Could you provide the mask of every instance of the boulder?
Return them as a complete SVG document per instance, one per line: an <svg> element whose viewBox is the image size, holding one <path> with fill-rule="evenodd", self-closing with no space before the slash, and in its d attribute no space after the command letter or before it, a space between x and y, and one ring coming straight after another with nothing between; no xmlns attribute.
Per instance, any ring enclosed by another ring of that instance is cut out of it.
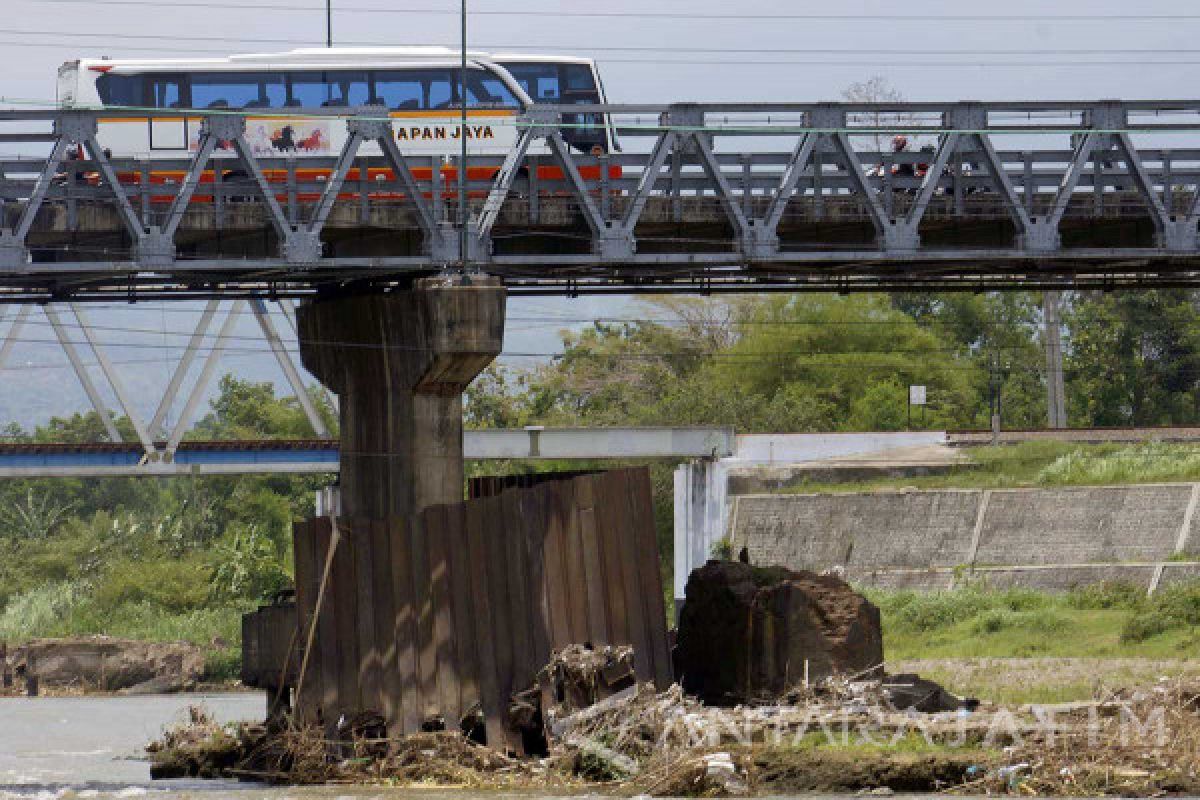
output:
<svg viewBox="0 0 1200 800"><path fill-rule="evenodd" d="M711 706L755 702L772 702L807 679L812 684L834 675L872 677L882 674L883 650L879 610L836 575L823 575L777 567L757 567L733 561L710 561L688 577L674 655L676 674L684 689Z"/></svg>
<svg viewBox="0 0 1200 800"><path fill-rule="evenodd" d="M196 645L185 642L153 643L99 636L89 636L69 639L46 639L34 640L16 648L13 654L17 672L22 675L32 661L42 688L75 688L87 690L116 691L138 687L138 693L178 691L195 685L203 675L205 664L204 651Z"/></svg>

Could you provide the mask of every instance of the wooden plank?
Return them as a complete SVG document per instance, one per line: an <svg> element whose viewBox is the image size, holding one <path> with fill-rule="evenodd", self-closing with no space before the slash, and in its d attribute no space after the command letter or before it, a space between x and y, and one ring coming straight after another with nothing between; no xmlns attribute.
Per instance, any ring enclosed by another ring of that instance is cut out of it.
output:
<svg viewBox="0 0 1200 800"><path fill-rule="evenodd" d="M466 503L467 533L471 583L470 589L475 619L476 648L481 706L484 715L487 741L490 746L500 747L505 741L502 722L502 709L498 686L493 629L494 622L491 608L487 566L487 536L486 501L476 500Z"/></svg>
<svg viewBox="0 0 1200 800"><path fill-rule="evenodd" d="M417 627L413 593L411 536L408 519L400 517L392 517L388 520L391 539L392 571L393 588L395 599L395 638L397 649L397 676L400 699L400 722L398 730L390 731L393 735L418 733L421 725L420 709L417 696Z"/></svg>
<svg viewBox="0 0 1200 800"><path fill-rule="evenodd" d="M422 514L428 547L433 617L433 643L436 661L436 671L438 712L446 720L447 728L454 728L455 722L459 717L459 691L450 580L450 569L444 507L438 506L426 509Z"/></svg>
<svg viewBox="0 0 1200 800"><path fill-rule="evenodd" d="M522 500L529 490L509 490L498 497L502 508L502 534L506 560L513 675L515 683L510 687L514 691L521 691L533 685L535 672L543 665L538 663L533 644L533 629L535 625L534 607L531 598L531 586L537 586L531 573L527 554L525 529L532 521L523 517Z"/></svg>
<svg viewBox="0 0 1200 800"><path fill-rule="evenodd" d="M487 557L486 564L488 579L487 589L491 607L494 630L493 644L495 649L497 696L501 713L501 721L507 747L513 750L513 739L506 723L506 712L518 679L515 673L513 645L516 624L513 618L511 599L512 587L509 582L509 574L503 501L499 495L477 502L484 502L485 525L484 532Z"/></svg>
<svg viewBox="0 0 1200 800"><path fill-rule="evenodd" d="M422 724L437 715L437 690L436 675L437 663L434 649L433 626L434 619L430 587L427 537L420 514L410 516L412 555L412 578L414 605L417 625L417 671L418 701Z"/></svg>
<svg viewBox="0 0 1200 800"><path fill-rule="evenodd" d="M295 568L297 636L296 647L298 668L302 662L315 607L319 577L319 571L316 565L316 543L315 526L307 521L293 523L293 548ZM298 688L295 705L296 713L306 721L312 721L320 701L320 689L319 658L315 651L310 657L302 683Z"/></svg>
<svg viewBox="0 0 1200 800"><path fill-rule="evenodd" d="M375 637L379 660L380 700L381 708L388 730L392 730L399 720L399 705L397 647L395 635L395 599L392 581L392 552L389 524L387 520L372 520L370 524L372 555L371 567L373 584Z"/></svg>
<svg viewBox="0 0 1200 800"><path fill-rule="evenodd" d="M631 526L636 542L640 583L647 610L647 625L651 638L654 661L655 683L661 691L667 689L673 681L673 671L668 646L666 628L667 624L660 556L654 522L652 487L648 470L644 468L628 470L631 510Z"/></svg>
<svg viewBox="0 0 1200 800"><path fill-rule="evenodd" d="M543 510L544 528L544 572L548 627L551 637L551 647L557 651L571 643L571 623L569 575L566 566L566 529L565 510L560 489L554 484L546 483L536 489L540 494L539 502Z"/></svg>
<svg viewBox="0 0 1200 800"><path fill-rule="evenodd" d="M372 525L370 519L354 519L348 526L353 544L355 581L356 623L359 657L358 670L361 705L360 710L382 712L383 708L381 693L380 666L380 654L376 642L374 577Z"/></svg>
<svg viewBox="0 0 1200 800"><path fill-rule="evenodd" d="M547 580L545 565L546 528L547 524L546 501L546 492L540 488L519 493L519 513L524 524L523 533L523 543L527 559L528 591L527 601L530 607L531 624L532 659L535 670L539 670L549 662L551 647L551 624L548 603Z"/></svg>
<svg viewBox="0 0 1200 800"><path fill-rule="evenodd" d="M321 683L321 711L327 730L337 722L336 710L341 704L339 675L341 662L336 645L338 628L336 603L335 572L330 568L322 608L318 618L317 631L312 658L319 658ZM323 578L330 548L332 544L332 527L329 518L319 518L311 522L314 535L314 563L316 567L318 582Z"/></svg>
<svg viewBox="0 0 1200 800"><path fill-rule="evenodd" d="M632 501L633 492L628 471L618 470L605 475L606 495L611 501L605 504L612 508L613 518L608 522L618 547L621 566L621 589L624 594L629 641L635 646L637 672L639 681L654 681L656 677L654 667L655 650L648 623L649 611L648 603L642 591L638 566L637 538L634 529L634 511Z"/></svg>
<svg viewBox="0 0 1200 800"><path fill-rule="evenodd" d="M587 574L585 568L579 510L576 503L576 487L574 481L560 481L553 484L563 516L564 527L563 544L563 558L567 583L566 597L569 623L569 634L566 644L583 643L589 640L589 629L587 593Z"/></svg>
<svg viewBox="0 0 1200 800"><path fill-rule="evenodd" d="M638 647L631 633L631 616L633 612L629 609L625 590L626 578L622 558L622 551L625 547L627 514L626 485L620 478L621 472L593 475L592 482L595 504L596 527L605 574L606 614L609 641L614 644L629 644Z"/></svg>
<svg viewBox="0 0 1200 800"><path fill-rule="evenodd" d="M338 653L338 706L330 711L336 724L337 716L356 712L362 709L359 670L360 660L358 644L358 627L355 552L356 542L351 529L351 520L343 518L338 520L340 539L333 560L333 568L330 580L331 596L326 601L333 600L330 606L336 626L333 638L323 643L323 647L330 647Z"/></svg>
<svg viewBox="0 0 1200 800"><path fill-rule="evenodd" d="M474 612L467 537L465 503L458 503L440 507L444 518L449 560L452 614L455 628L455 654L459 687L459 696L455 721L459 722L471 708L480 703Z"/></svg>
<svg viewBox="0 0 1200 800"><path fill-rule="evenodd" d="M598 647L603 644L611 643L608 636L606 586L608 582L600 550L600 543L596 525L595 499L593 486L594 476L582 476L573 480L576 511L574 517L577 521L571 530L577 553L581 554L585 578L582 584L586 596L587 618L587 641Z"/></svg>

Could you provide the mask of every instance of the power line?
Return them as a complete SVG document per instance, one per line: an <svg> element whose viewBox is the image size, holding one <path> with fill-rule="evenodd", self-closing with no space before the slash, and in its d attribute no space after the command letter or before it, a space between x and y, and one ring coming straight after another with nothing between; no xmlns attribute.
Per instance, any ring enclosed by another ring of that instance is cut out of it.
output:
<svg viewBox="0 0 1200 800"><path fill-rule="evenodd" d="M743 21L748 20L789 20L853 22L887 21L927 26L932 22L1083 22L1087 23L1189 21L1200 20L1200 14L940 14L933 15L901 14L754 13L717 13L701 12L569 10L555 9L536 10L506 9L473 9L470 16L599 18ZM276 11L325 13L325 5L203 2L196 0L182 0L169 4L172 9L184 8ZM338 14L409 15L422 14L458 17L458 10L445 8L389 8L338 5L334 10ZM152 7L161 10L163 6L159 0L105 0L104 6ZM41 4L73 4L93 5L95 0L40 0Z"/></svg>
<svg viewBox="0 0 1200 800"><path fill-rule="evenodd" d="M1200 59L1130 59L985 61L981 60L938 60L906 61L857 58L835 61L825 58L793 59L741 59L715 58L697 59L633 57L607 57L602 59L604 64L649 64L665 66L804 66L922 68L944 67L1015 68L1046 68L1050 67L1081 68L1136 66L1200 66ZM187 54L225 56L230 54L229 48L209 48L183 47L167 44L157 46L121 44L119 50L127 52ZM62 41L29 41L24 39L2 41L8 47L62 48ZM635 48L582 46L575 48L544 48L580 52L629 51ZM1130 54L1166 52L1191 53L1200 51L1190 50L1169 51L1148 49L1121 51L1095 50L1095 55L1110 52ZM67 33L58 35L101 38L107 40L126 35L114 34ZM835 50L795 50L796 53L834 54L845 53L846 48ZM312 41L257 40L261 43L290 44L316 44ZM723 52L774 52L785 53L794 51L782 50L716 50L717 57ZM691 51L684 49L645 48L646 52L686 53ZM975 51L940 51L949 56L970 54ZM912 51L911 55L937 55L939 51ZM1022 55L1023 51L994 51L994 54ZM358 43L362 46L389 46L391 43ZM1055 51L1027 51L1030 56ZM213 41L230 41L229 37L214 37ZM180 37L154 37L149 38L180 39ZM899 55L908 51L892 51ZM232 41L255 42L248 39ZM493 44L489 49L501 49ZM536 44L528 49L539 49ZM705 52L699 48L693 52Z"/></svg>
<svg viewBox="0 0 1200 800"><path fill-rule="evenodd" d="M477 47L491 51L527 49L569 51L747 54L837 55L846 54L846 48L773 48L769 47L739 48L684 47L659 45L642 46L582 44L578 45L478 43ZM1199 48L1053 48L1005 49L871 48L871 53L877 55L907 55L922 56L945 55L971 56L982 55L1059 55L1164 54L1200 54ZM152 40L164 39L173 41L272 44L312 44L312 38L272 38L221 36L206 36L191 34L143 34L114 32L39 30L0 28L0 34L24 36L66 36L82 38ZM420 45L354 40L342 42L339 46L367 47L393 47L428 46L428 42ZM457 44L436 45L457 51Z"/></svg>

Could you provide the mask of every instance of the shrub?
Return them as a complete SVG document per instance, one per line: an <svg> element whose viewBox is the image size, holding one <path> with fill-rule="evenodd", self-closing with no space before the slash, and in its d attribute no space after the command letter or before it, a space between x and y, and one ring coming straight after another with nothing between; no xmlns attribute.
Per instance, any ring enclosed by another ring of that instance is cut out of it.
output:
<svg viewBox="0 0 1200 800"><path fill-rule="evenodd" d="M77 582L67 581L38 587L13 597L0 614L0 639L22 639L40 635L59 626L65 618L70 615L83 599L86 587Z"/></svg>
<svg viewBox="0 0 1200 800"><path fill-rule="evenodd" d="M985 591L968 588L966 589L914 594L894 612L894 623L898 627L916 631L930 631L951 626L971 618L992 607L995 600Z"/></svg>
<svg viewBox="0 0 1200 800"><path fill-rule="evenodd" d="M99 610L112 611L126 605L149 604L171 612L179 612L203 607L207 602L209 591L209 569L206 561L195 556L188 558L133 562L123 560L113 563L97 583L94 595Z"/></svg>
<svg viewBox="0 0 1200 800"><path fill-rule="evenodd" d="M1140 610L1127 621L1121 635L1123 641L1138 642L1170 630L1200 625L1200 580L1165 587L1141 603Z"/></svg>
<svg viewBox="0 0 1200 800"><path fill-rule="evenodd" d="M1175 623L1169 616L1158 611L1146 611L1135 615L1127 620L1120 636L1122 642L1129 643L1141 642L1154 636L1163 633L1175 627Z"/></svg>
<svg viewBox="0 0 1200 800"><path fill-rule="evenodd" d="M1008 609L992 609L981 614L974 620L971 626L972 631L977 634L988 634L1008 630L1015 630L1033 633L1055 633L1065 629L1069 621L1061 614L1050 609L1040 609L1028 611L1015 611Z"/></svg>
<svg viewBox="0 0 1200 800"><path fill-rule="evenodd" d="M1067 606L1081 610L1109 610L1118 609L1135 610L1141 607L1145 601L1146 595L1145 589L1124 581L1106 581L1072 588L1066 595Z"/></svg>

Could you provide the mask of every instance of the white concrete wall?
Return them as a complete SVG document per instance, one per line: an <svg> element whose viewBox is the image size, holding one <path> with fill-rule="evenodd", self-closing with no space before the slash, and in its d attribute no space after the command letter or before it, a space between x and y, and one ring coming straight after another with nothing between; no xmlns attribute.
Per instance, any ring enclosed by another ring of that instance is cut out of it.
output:
<svg viewBox="0 0 1200 800"><path fill-rule="evenodd" d="M723 459L724 462L734 461L745 464L792 464L868 454L903 448L944 444L948 441L946 432L874 432L869 433L775 434L743 434L737 436L734 459Z"/></svg>

